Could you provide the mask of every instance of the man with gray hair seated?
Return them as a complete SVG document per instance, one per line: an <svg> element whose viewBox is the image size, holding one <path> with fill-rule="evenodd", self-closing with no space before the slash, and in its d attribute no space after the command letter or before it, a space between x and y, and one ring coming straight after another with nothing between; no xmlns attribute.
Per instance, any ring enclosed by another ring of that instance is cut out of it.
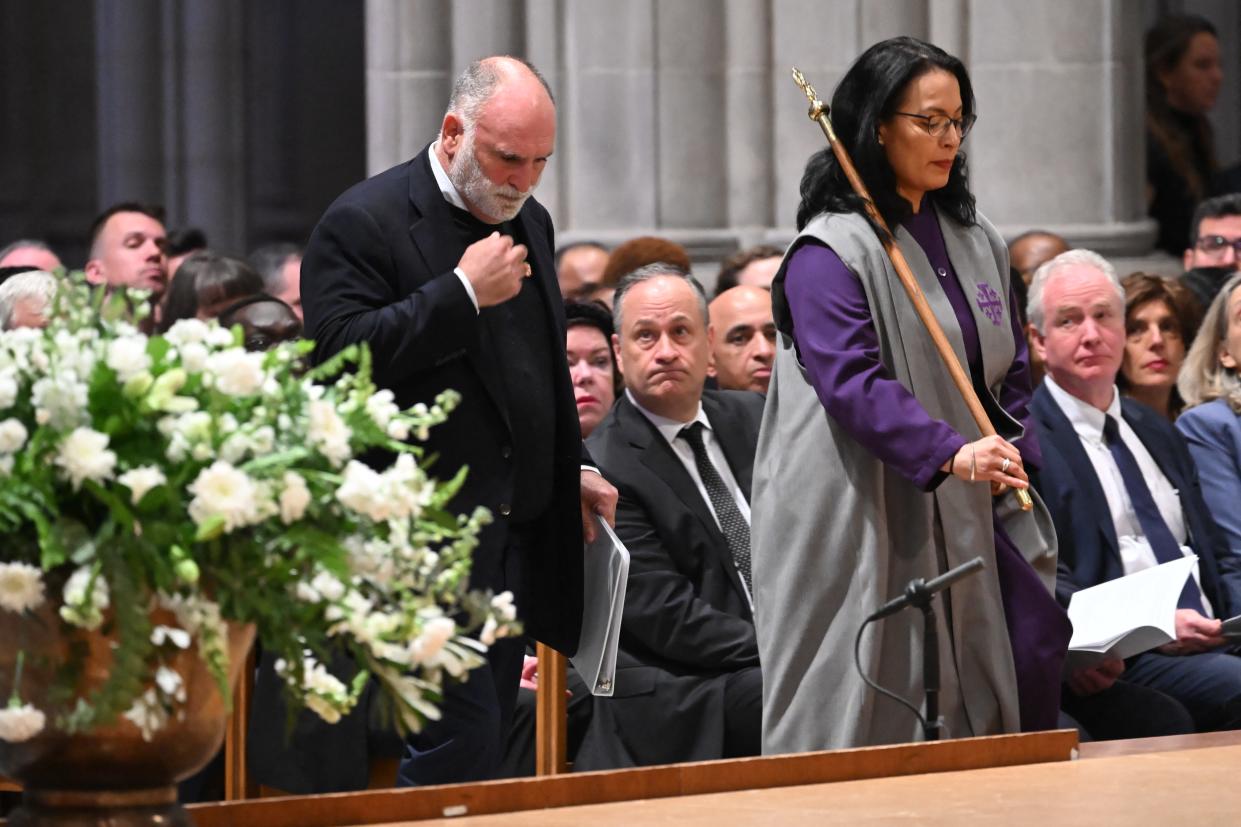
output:
<svg viewBox="0 0 1241 827"><path fill-rule="evenodd" d="M28 266L44 271L52 271L63 268L62 262L52 249L43 241L34 239L18 239L0 249L0 267L9 267Z"/></svg>
<svg viewBox="0 0 1241 827"><path fill-rule="evenodd" d="M704 391L712 339L707 302L701 287L686 271L669 263L648 264L622 278L615 293L613 346L627 389L587 442L600 470L619 490L615 532L631 553L613 697L596 699L592 723L576 758L578 770L740 757L759 754L762 684L751 597L750 489L764 397L751 391Z"/></svg>
<svg viewBox="0 0 1241 827"><path fill-rule="evenodd" d="M48 322L48 313L57 288L57 278L49 273L37 270L17 273L0 284L0 330L11 330L19 328L44 328Z"/></svg>
<svg viewBox="0 0 1241 827"><path fill-rule="evenodd" d="M1196 572L1186 583L1175 614L1176 641L1122 662L1116 659L1070 676L1068 684L1079 697L1123 684L1115 679L1123 672L1125 681L1164 693L1182 703L1200 731L1241 727L1241 662L1222 635L1221 620L1241 611L1241 560L1230 551L1202 499L1197 473L1183 437L1162 415L1118 394L1115 382L1126 349L1124 294L1113 267L1097 253L1074 249L1049 260L1035 271L1029 294L1029 320L1034 332L1031 342L1046 364L1046 377L1034 394L1031 406L1044 461L1031 479L1051 512L1059 540L1058 598L1066 605L1075 591L1193 554L1199 559ZM1132 726L1143 724L1135 714L1127 722Z"/></svg>

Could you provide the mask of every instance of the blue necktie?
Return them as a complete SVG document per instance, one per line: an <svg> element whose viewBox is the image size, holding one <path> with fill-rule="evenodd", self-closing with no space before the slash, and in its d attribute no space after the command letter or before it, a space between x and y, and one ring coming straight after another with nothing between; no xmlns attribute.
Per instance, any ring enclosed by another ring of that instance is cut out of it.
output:
<svg viewBox="0 0 1241 827"><path fill-rule="evenodd" d="M1143 532L1159 563L1171 562L1183 558L1179 544L1168 527L1157 506L1135 458L1121 437L1117 420L1106 415L1103 432L1106 442L1119 470L1129 497ZM1191 575L1187 580L1178 602L1178 608L1193 609L1201 613L1204 609L1201 593Z"/></svg>

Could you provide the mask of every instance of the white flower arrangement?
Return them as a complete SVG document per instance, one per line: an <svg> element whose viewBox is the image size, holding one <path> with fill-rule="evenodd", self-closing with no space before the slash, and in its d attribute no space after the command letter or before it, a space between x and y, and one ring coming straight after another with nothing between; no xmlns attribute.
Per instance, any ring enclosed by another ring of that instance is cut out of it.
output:
<svg viewBox="0 0 1241 827"><path fill-rule="evenodd" d="M304 366L310 343L287 343L265 354L244 351L239 333L197 320L178 321L164 336L147 336L123 316L133 296L106 297L76 276L60 288L48 329L0 332L0 529L0 617L40 615L30 623L59 623L68 637L98 630L113 637L114 669L103 685L80 697L70 685L22 695L23 641L8 644L17 657L11 671L0 667L0 690L9 689L9 702L0 712L0 740L18 743L50 727L71 733L126 718L148 738L185 713L186 685L171 664L176 654L193 648L228 696L227 621L255 624L264 648L277 653L289 700L335 722L351 710L372 675L393 700L398 725L409 731L436 717L444 681L463 678L499 635L518 632L511 596L474 593L466 588L471 554L490 515L483 508L459 518L447 510L466 469L435 469L449 479L433 480L408 437L423 439L458 403L452 391L402 412L391 392L373 387L366 348L352 348L313 370ZM43 686L74 671L40 651ZM326 668L343 651L358 669L344 679Z"/></svg>

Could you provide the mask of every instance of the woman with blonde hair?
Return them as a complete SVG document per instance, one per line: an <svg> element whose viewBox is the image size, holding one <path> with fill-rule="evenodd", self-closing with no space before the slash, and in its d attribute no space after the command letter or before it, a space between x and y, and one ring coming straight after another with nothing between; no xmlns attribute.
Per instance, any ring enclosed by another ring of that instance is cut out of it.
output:
<svg viewBox="0 0 1241 827"><path fill-rule="evenodd" d="M1185 437L1198 470L1203 496L1216 522L1224 532L1234 553L1241 553L1241 476L1241 321L1241 273L1231 278L1212 301L1186 358L1177 384L1187 409L1175 423Z"/></svg>

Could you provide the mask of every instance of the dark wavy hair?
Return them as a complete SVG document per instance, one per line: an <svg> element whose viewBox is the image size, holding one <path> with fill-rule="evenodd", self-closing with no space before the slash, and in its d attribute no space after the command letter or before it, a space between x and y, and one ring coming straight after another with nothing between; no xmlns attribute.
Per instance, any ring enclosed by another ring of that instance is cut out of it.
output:
<svg viewBox="0 0 1241 827"><path fill-rule="evenodd" d="M178 320L196 317L200 309L264 291L262 278L245 262L204 250L192 254L186 258L169 285L164 302L162 315L157 330L163 334Z"/></svg>
<svg viewBox="0 0 1241 827"><path fill-rule="evenodd" d="M884 220L892 227L912 214L912 206L896 191L896 177L878 140L879 125L893 117L910 83L930 71L942 68L958 80L965 119L975 114L975 101L969 76L961 61L934 45L904 35L872 45L849 69L832 95L830 114L837 136L842 141ZM825 212L865 214L862 199L856 195L830 148L823 148L809 159L801 182L797 226L800 231L816 215ZM965 226L976 224L975 199L968 187L964 153L958 152L946 186L927 194L938 210Z"/></svg>

